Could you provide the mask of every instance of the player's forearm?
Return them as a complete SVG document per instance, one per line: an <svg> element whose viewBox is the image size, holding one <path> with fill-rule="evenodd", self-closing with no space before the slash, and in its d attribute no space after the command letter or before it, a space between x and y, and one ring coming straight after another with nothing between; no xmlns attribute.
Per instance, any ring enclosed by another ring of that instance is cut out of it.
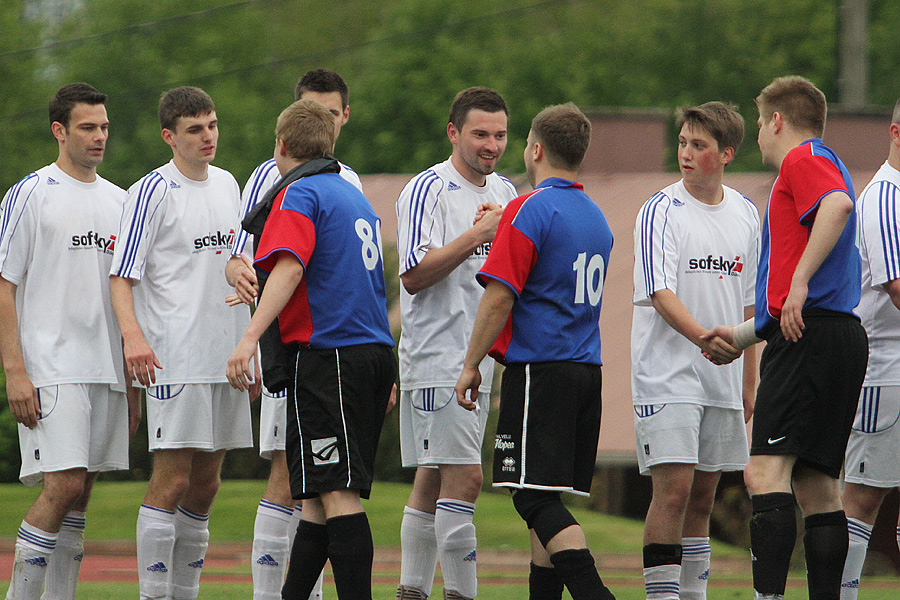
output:
<svg viewBox="0 0 900 600"><path fill-rule="evenodd" d="M404 287L408 293L415 294L434 285L446 277L461 264L483 243L475 233L474 228L470 229L445 246L428 250L420 263L403 273L400 277Z"/></svg>
<svg viewBox="0 0 900 600"><path fill-rule="evenodd" d="M744 349L743 375L742 379L743 393L745 397L754 397L757 383L756 345L752 345ZM754 306L745 307L744 315L746 320L754 317Z"/></svg>
<svg viewBox="0 0 900 600"><path fill-rule="evenodd" d="M255 343L259 341L262 334L272 323L287 304L302 279L304 272L303 264L293 254L282 251L266 281L264 289L244 336Z"/></svg>
<svg viewBox="0 0 900 600"><path fill-rule="evenodd" d="M843 192L832 192L821 200L806 247L795 269L792 279L792 284L806 285L819 268L832 249L842 233L849 217L853 210L853 201Z"/></svg>
<svg viewBox="0 0 900 600"><path fill-rule="evenodd" d="M699 324L672 290L662 289L651 294L651 301L654 308L666 322L673 329L697 346L701 346L700 336L706 332L705 328Z"/></svg>
<svg viewBox="0 0 900 600"><path fill-rule="evenodd" d="M225 274L228 284L233 287L236 285L238 276L242 270L247 268L244 262L239 255L232 255L229 259L225 267Z"/></svg>
<svg viewBox="0 0 900 600"><path fill-rule="evenodd" d="M134 308L134 300L131 280L120 276L110 275L110 290L111 302L123 338L126 342L133 339L143 339L144 335L137 320Z"/></svg>
<svg viewBox="0 0 900 600"><path fill-rule="evenodd" d="M13 373L25 374L25 365L18 332L18 321L16 305L15 301L17 286L0 276L0 357L4 370L8 375Z"/></svg>
<svg viewBox="0 0 900 600"><path fill-rule="evenodd" d="M885 291L889 296L893 304L896 308L900 309L900 279L896 279L888 282L883 286Z"/></svg>
<svg viewBox="0 0 900 600"><path fill-rule="evenodd" d="M489 280L479 306L463 367L477 369L480 364L503 329L515 301L515 295L511 289L501 282L494 280Z"/></svg>

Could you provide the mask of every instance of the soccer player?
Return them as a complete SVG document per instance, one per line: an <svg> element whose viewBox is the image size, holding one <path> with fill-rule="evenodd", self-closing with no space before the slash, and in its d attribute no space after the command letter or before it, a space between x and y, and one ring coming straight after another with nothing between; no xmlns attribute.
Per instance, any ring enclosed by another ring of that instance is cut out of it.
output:
<svg viewBox="0 0 900 600"><path fill-rule="evenodd" d="M254 590L254 600L280 600L287 561L302 509L300 504L294 505L290 490L288 469L285 454L286 408L286 391L271 392L263 386L260 420L260 455L271 461L269 480L258 508L254 528L253 550L251 555ZM335 141L349 118L349 97L347 85L339 75L331 69L321 68L306 72L295 87L295 99L312 99L325 106L333 116ZM258 293L257 277L251 261L243 255L248 242L252 245L252 237L237 224L237 234L231 257L226 267L226 276L235 289L238 300L252 305ZM273 159L269 159L256 168L244 188L242 196L242 216L248 214L281 176ZM357 174L343 163L339 163L341 176L362 191L361 183ZM322 598L321 577L310 598Z"/></svg>
<svg viewBox="0 0 900 600"><path fill-rule="evenodd" d="M488 352L507 366L502 379L500 410L494 456L494 485L513 488L513 504L531 531L532 561L529 583L531 598L561 598L564 584L574 600L614 598L597 573L582 530L559 498L562 491L588 496L597 450L601 411L601 374L599 318L603 288L613 237L603 213L574 180L590 141L591 123L573 103L544 108L532 121L524 156L528 178L535 191L515 199L505 209L487 260L477 276L485 286L461 373L455 387L458 403L469 410L477 410L480 379L479 365Z"/></svg>
<svg viewBox="0 0 900 600"><path fill-rule="evenodd" d="M401 571L398 599L424 599L431 593L438 556L441 564L446 598L474 598L477 590L474 509L482 485L481 448L489 409L494 360L486 358L479 364L482 377L477 411L465 411L454 400L453 386L460 371L482 290L474 278L484 263L504 205L516 196L514 185L494 171L507 146L508 109L499 93L484 87L472 87L458 93L451 106L447 133L453 149L450 158L417 175L404 188L397 203L401 290L401 336L399 350L401 388L401 454L404 467L418 467L401 525Z"/></svg>
<svg viewBox="0 0 900 600"><path fill-rule="evenodd" d="M163 140L171 147L174 159L141 179L129 189L119 231L110 282L113 304L123 336L127 372L147 389L149 447L153 454L153 471L137 521L137 551L141 598L197 598L203 561L208 544L208 515L220 482L220 469L226 449L253 446L248 396L229 387L222 371L229 353L249 320L249 310L232 310L221 301L231 291L222 274L234 240L233 220L240 207L239 187L231 174L210 164L215 158L218 136L218 122L212 98L196 87L179 87L164 93L158 106Z"/></svg>
<svg viewBox="0 0 900 600"><path fill-rule="evenodd" d="M109 125L105 104L107 96L85 83L75 83L60 88L49 104L49 121L60 152L56 162L28 175L9 190L3 200L0 224L0 347L9 404L18 426L22 463L19 479L27 486L44 485L41 493L28 510L18 532L13 570L7 599L35 600L41 597L74 600L83 553L85 514L97 472L128 468L128 438L140 420L139 390L129 388L127 399L119 331L109 299L109 269L125 192L96 173L104 157Z"/></svg>
<svg viewBox="0 0 900 600"><path fill-rule="evenodd" d="M900 348L897 342L900 334L900 261L900 250L897 245L900 216L896 202L900 188L900 100L895 106L889 130L891 142L887 160L863 191L857 202L859 229L857 240L862 262L862 287L858 311L868 335L869 361L856 415L846 452L842 501L848 518L849 544L841 588L841 600L855 600L869 539L882 501L891 489L900 486L900 426L897 422L900 415ZM896 534L900 545L900 526Z"/></svg>
<svg viewBox="0 0 900 600"><path fill-rule="evenodd" d="M743 138L744 121L734 107L720 102L711 102L679 111L678 160L683 179L650 197L638 214L634 232L634 306L632 337L632 385L638 462L642 473L652 478L653 493L644 528L644 575L647 599L705 599L710 562L709 520L721 471L742 470L749 458L745 422L752 416L756 366L752 347L745 358L719 368L705 360L696 347L729 361L739 353L718 338L707 341L700 337L713 324L752 318L759 242L759 214L748 198L722 184L724 169L732 160Z"/></svg>
<svg viewBox="0 0 900 600"><path fill-rule="evenodd" d="M227 374L232 386L245 390L253 376L251 366L261 334L277 319L281 341L293 348L292 375L288 390L286 447L292 497L306 500L298 528L282 595L286 598L308 598L327 559L331 562L339 598L371 599L372 536L360 499L369 497L377 442L396 375L393 341L388 324L379 220L366 197L353 185L337 174L337 161L329 160L330 168L301 177L306 162L330 156L335 141L333 114L314 100L299 100L283 111L276 125L275 161L283 177L275 191L274 201L257 246L255 266L268 273L266 285L250 323L228 362Z"/></svg>
<svg viewBox="0 0 900 600"><path fill-rule="evenodd" d="M757 96L759 133L758 141L764 163L778 170L762 232L762 244L756 291L755 318L735 327L717 327L706 336L718 335L739 349L766 338L767 344L762 356L749 461L744 476L753 507L750 527L754 587L758 598L782 599L796 531L794 501L798 502L805 518L805 544L809 598L838 599L848 542L846 517L842 508L838 480L866 369L867 347L865 331L853 311L860 299L860 257L855 245L856 221L852 181L842 161L821 141L827 110L825 95L804 77L790 76L776 79Z"/></svg>

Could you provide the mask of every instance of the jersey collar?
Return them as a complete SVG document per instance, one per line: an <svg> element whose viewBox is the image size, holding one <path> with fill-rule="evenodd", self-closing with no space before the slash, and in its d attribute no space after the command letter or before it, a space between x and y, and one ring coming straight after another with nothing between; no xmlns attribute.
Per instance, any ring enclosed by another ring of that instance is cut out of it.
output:
<svg viewBox="0 0 900 600"><path fill-rule="evenodd" d="M583 190L583 184L558 177L550 177L540 182L536 189L548 187L558 187L562 188L567 187L573 187L580 190Z"/></svg>

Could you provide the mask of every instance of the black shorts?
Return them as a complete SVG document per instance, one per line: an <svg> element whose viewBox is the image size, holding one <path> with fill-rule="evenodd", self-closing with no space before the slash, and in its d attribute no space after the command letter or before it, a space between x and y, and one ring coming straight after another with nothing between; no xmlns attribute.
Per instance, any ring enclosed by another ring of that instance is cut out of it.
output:
<svg viewBox="0 0 900 600"><path fill-rule="evenodd" d="M796 455L799 461L834 478L839 477L866 370L868 351L866 332L857 318L847 314L821 310L803 313L805 328L801 339L795 343L785 340L780 329L770 336L762 355L750 455Z"/></svg>
<svg viewBox="0 0 900 600"><path fill-rule="evenodd" d="M568 362L546 362L548 363L510 364L503 373L499 416L495 444L493 471L494 486L570 492L589 496L597 451L601 417L601 398L602 378L600 365Z"/></svg>
<svg viewBox="0 0 900 600"><path fill-rule="evenodd" d="M391 389L396 379L396 361L391 347L378 344L367 344L334 349L318 349L300 348L296 357L294 378L288 390L286 436L286 455L290 472L291 493L294 499L312 498L323 492L350 489L358 490L362 498L368 498L371 487L376 450Z"/></svg>

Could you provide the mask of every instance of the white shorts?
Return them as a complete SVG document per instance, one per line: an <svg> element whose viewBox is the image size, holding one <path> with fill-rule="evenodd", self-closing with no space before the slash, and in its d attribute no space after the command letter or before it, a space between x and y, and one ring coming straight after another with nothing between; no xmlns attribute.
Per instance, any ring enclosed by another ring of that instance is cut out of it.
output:
<svg viewBox="0 0 900 600"><path fill-rule="evenodd" d="M658 405L635 406L635 432L638 460L641 474L648 475L650 466L669 463L687 463L696 465L697 470L710 472L743 470L749 458L749 450L746 428L743 418L743 410L704 406L690 403L669 403Z"/></svg>
<svg viewBox="0 0 900 600"><path fill-rule="evenodd" d="M33 430L18 424L21 459L20 480L29 487L42 483L43 473L79 468L93 472L128 469L128 410L126 393L111 391L109 384L67 384L49 386L37 389L42 413L37 425Z"/></svg>
<svg viewBox="0 0 900 600"><path fill-rule="evenodd" d="M147 413L149 450L186 448L208 451L249 447L253 445L248 392L238 391L226 383L207 384L176 384L155 386L147 389Z"/></svg>
<svg viewBox="0 0 900 600"><path fill-rule="evenodd" d="M260 434L259 438L260 446L260 457L271 461L273 451L285 451L286 405L287 389L273 395L267 389L263 388L260 410Z"/></svg>
<svg viewBox="0 0 900 600"><path fill-rule="evenodd" d="M880 488L900 487L900 422L900 386L885 386L883 387L863 387L847 447L844 466L845 472L845 481Z"/></svg>
<svg viewBox="0 0 900 600"><path fill-rule="evenodd" d="M490 407L490 393L479 393L476 411L469 411L459 406L453 388L426 388L422 389L402 391L400 395L400 433L402 465L406 467L433 466L443 464L482 464L481 448Z"/></svg>

